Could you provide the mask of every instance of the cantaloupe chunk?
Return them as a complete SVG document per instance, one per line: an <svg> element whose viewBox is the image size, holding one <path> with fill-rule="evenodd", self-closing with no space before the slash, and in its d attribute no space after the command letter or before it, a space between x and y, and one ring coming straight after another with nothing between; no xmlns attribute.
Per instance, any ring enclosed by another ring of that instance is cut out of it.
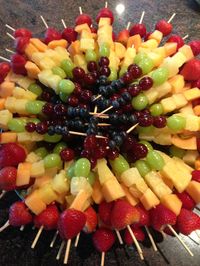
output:
<svg viewBox="0 0 200 266"><path fill-rule="evenodd" d="M194 165L196 170L200 170L200 157L197 157L196 161L195 159L195 164Z"/></svg>
<svg viewBox="0 0 200 266"><path fill-rule="evenodd" d="M134 48L136 49L137 52L140 46L141 46L142 42L141 36L139 34L135 34L137 35L134 35L128 38L127 44L127 48L132 47L134 44Z"/></svg>
<svg viewBox="0 0 200 266"><path fill-rule="evenodd" d="M172 181L165 176L160 175L162 176L162 179L167 186L172 190L173 190L174 186Z"/></svg>
<svg viewBox="0 0 200 266"><path fill-rule="evenodd" d="M23 186L29 184L30 180L30 176L31 166L33 164L25 162L24 163L20 163L18 166L17 170L17 174L16 185L19 186Z"/></svg>
<svg viewBox="0 0 200 266"><path fill-rule="evenodd" d="M90 28L87 23L82 24L78 25L75 27L75 31L78 33L80 33L84 30L91 32Z"/></svg>
<svg viewBox="0 0 200 266"><path fill-rule="evenodd" d="M4 81L4 82L0 84L0 97L5 98L6 98L12 95L14 87L15 87L15 84L12 82L8 81Z"/></svg>
<svg viewBox="0 0 200 266"><path fill-rule="evenodd" d="M151 34L150 34L148 38L149 40L152 39L156 40L158 43L159 45L163 37L163 33L157 30L156 30Z"/></svg>
<svg viewBox="0 0 200 266"><path fill-rule="evenodd" d="M83 190L80 190L79 192L74 199L71 205L70 204L70 208L72 208L78 210L83 211L84 206L85 202L89 199L91 195L87 192Z"/></svg>
<svg viewBox="0 0 200 266"><path fill-rule="evenodd" d="M183 139L181 138L177 135L173 135L171 140L173 145L182 149L191 150L195 150L197 149L196 138L195 136L189 137L191 138Z"/></svg>
<svg viewBox="0 0 200 266"><path fill-rule="evenodd" d="M107 202L110 202L123 197L125 196L125 194L119 183L116 179L112 180L113 179L109 179L103 184L102 189L102 193L104 197Z"/></svg>
<svg viewBox="0 0 200 266"><path fill-rule="evenodd" d="M165 47L166 57L173 55L175 52L176 54L177 47L177 43L173 42L167 42L166 44L165 42L164 49Z"/></svg>
<svg viewBox="0 0 200 266"><path fill-rule="evenodd" d="M187 60L188 61L192 59L193 57L194 59L194 55L190 46L188 45L183 45L178 51L182 53L183 53Z"/></svg>
<svg viewBox="0 0 200 266"><path fill-rule="evenodd" d="M67 40L63 39L59 40L54 40L48 43L48 47L51 49L55 49L57 46L61 47L66 48L68 44Z"/></svg>
<svg viewBox="0 0 200 266"><path fill-rule="evenodd" d="M93 189L92 198L96 204L100 204L104 199L101 189L101 186L99 180L96 179L95 184L94 182Z"/></svg>
<svg viewBox="0 0 200 266"><path fill-rule="evenodd" d="M39 51L33 44L29 43L26 47L25 49L25 53L28 58L31 59L33 54L37 52L39 52Z"/></svg>
<svg viewBox="0 0 200 266"><path fill-rule="evenodd" d="M124 57L126 50L125 46L122 44L118 42L116 42L114 43L115 47L115 53L118 58L121 59Z"/></svg>
<svg viewBox="0 0 200 266"><path fill-rule="evenodd" d="M57 196L57 194L53 189L51 183L47 183L49 184L46 184L39 189L38 192L40 196L40 197L44 203L45 202L48 205L49 204L56 200Z"/></svg>
<svg viewBox="0 0 200 266"><path fill-rule="evenodd" d="M31 44L35 46L37 50L41 52L45 52L48 48L49 47L37 38L31 38L30 41Z"/></svg>
<svg viewBox="0 0 200 266"><path fill-rule="evenodd" d="M196 181L191 181L186 189L187 193L192 197L194 201L198 204L200 203L200 183Z"/></svg>
<svg viewBox="0 0 200 266"><path fill-rule="evenodd" d="M123 184L121 184L121 187L123 190L124 191L126 200L133 206L136 206L137 205L139 201L138 199L133 197L133 196L130 192L128 188Z"/></svg>
<svg viewBox="0 0 200 266"><path fill-rule="evenodd" d="M188 101L194 100L200 98L200 90L197 88L191 88L193 89L189 89L183 92L183 93L185 97Z"/></svg>
<svg viewBox="0 0 200 266"><path fill-rule="evenodd" d="M17 136L16 132L4 132L0 134L0 143L12 143L16 142L17 138Z"/></svg>
<svg viewBox="0 0 200 266"><path fill-rule="evenodd" d="M72 42L68 48L68 50L72 56L77 55L75 54L80 54L81 53L80 48L80 42L81 41L77 40L73 42Z"/></svg>
<svg viewBox="0 0 200 266"><path fill-rule="evenodd" d="M141 202L146 210L149 210L159 204L160 202L156 195L154 194L150 188L146 190L146 191L140 199Z"/></svg>
<svg viewBox="0 0 200 266"><path fill-rule="evenodd" d="M40 214L40 213L46 209L46 205L42 200L38 192L38 190L36 190L34 191L25 198L25 203L30 210L36 215Z"/></svg>
<svg viewBox="0 0 200 266"><path fill-rule="evenodd" d="M51 182L52 178L51 176L44 174L43 176L36 178L33 186L33 189L41 188L43 186Z"/></svg>
<svg viewBox="0 0 200 266"><path fill-rule="evenodd" d="M178 216L179 215L181 210L182 204L181 200L174 194L168 194L170 195L166 195L161 198L161 202L165 207L169 209L173 212Z"/></svg>
<svg viewBox="0 0 200 266"><path fill-rule="evenodd" d="M170 79L169 78L169 82L171 85L172 93L180 93L184 91L183 89L185 85L184 77L182 75L178 74L179 75L176 75Z"/></svg>
<svg viewBox="0 0 200 266"><path fill-rule="evenodd" d="M193 108L193 109L196 116L200 116L200 105L198 105Z"/></svg>
<svg viewBox="0 0 200 266"><path fill-rule="evenodd" d="M41 72L37 65L30 61L27 61L26 65L25 63L25 67L27 71L28 76L33 79L37 79L38 78L38 74Z"/></svg>
<svg viewBox="0 0 200 266"><path fill-rule="evenodd" d="M3 110L5 107L5 99L4 98L0 98L0 110Z"/></svg>

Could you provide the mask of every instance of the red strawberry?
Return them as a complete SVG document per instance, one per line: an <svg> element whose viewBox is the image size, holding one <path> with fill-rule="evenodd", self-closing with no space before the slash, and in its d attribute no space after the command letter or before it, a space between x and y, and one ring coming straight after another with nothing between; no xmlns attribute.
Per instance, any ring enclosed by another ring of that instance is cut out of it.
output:
<svg viewBox="0 0 200 266"><path fill-rule="evenodd" d="M120 31L117 37L117 41L125 45L127 44L128 39L130 35L129 36L129 31L127 29L123 29L125 30Z"/></svg>
<svg viewBox="0 0 200 266"><path fill-rule="evenodd" d="M6 167L0 170L0 190L10 191L16 189L16 185L17 169L14 167L8 167L10 166Z"/></svg>
<svg viewBox="0 0 200 266"><path fill-rule="evenodd" d="M175 214L170 210L163 205L161 203L154 208L150 210L150 215L151 225L154 229L158 231L163 230L166 225L168 224L172 225L176 224L176 220L177 218Z"/></svg>
<svg viewBox="0 0 200 266"><path fill-rule="evenodd" d="M177 218L177 227L179 231L180 232L185 235L189 235L192 232L196 230L200 229L200 217L198 215L191 211L186 209L182 208L180 213L178 217Z"/></svg>
<svg viewBox="0 0 200 266"><path fill-rule="evenodd" d="M194 208L196 204L194 200L192 199L188 193L184 191L185 192L179 193L177 192L176 194L178 197L182 202L182 207L186 209L190 210Z"/></svg>
<svg viewBox="0 0 200 266"><path fill-rule="evenodd" d="M56 229L59 217L59 212L57 207L55 206L57 205L48 205L47 208L38 215L34 217L34 223L35 227L40 228L42 226L44 226L44 229L49 230Z"/></svg>
<svg viewBox="0 0 200 266"><path fill-rule="evenodd" d="M109 229L103 228L99 228L93 235L93 243L96 249L100 252L107 252L113 245L115 241L115 235L113 231Z"/></svg>
<svg viewBox="0 0 200 266"><path fill-rule="evenodd" d="M86 220L86 216L83 212L73 209L68 209L64 211L63 211L58 221L58 228L60 235L63 239L71 239L75 237L83 228L85 226Z"/></svg>
<svg viewBox="0 0 200 266"><path fill-rule="evenodd" d="M114 206L111 213L111 223L114 228L120 230L124 229L126 226L131 224L139 222L140 218L140 212L136 209L138 208L134 207L126 201L122 199L118 199L120 200L115 201Z"/></svg>
<svg viewBox="0 0 200 266"><path fill-rule="evenodd" d="M0 169L7 166L15 166L19 164L19 163L24 161L26 157L26 155L25 151L22 147L15 143L9 143L2 145L0 149Z"/></svg>
<svg viewBox="0 0 200 266"><path fill-rule="evenodd" d="M146 226L150 226L150 222L149 211L148 211L141 205L142 206L138 206L135 208L139 211L140 215L140 218L139 223L134 224L133 226L134 228L139 227Z"/></svg>
<svg viewBox="0 0 200 266"><path fill-rule="evenodd" d="M90 233L94 231L95 231L98 221L96 212L95 211L92 207L88 207L84 213L86 216L86 223L84 228L83 229L84 232L86 233Z"/></svg>
<svg viewBox="0 0 200 266"><path fill-rule="evenodd" d="M181 48L184 44L184 40L178 35L174 35L176 34L172 35L171 35L167 41L168 42L176 42L177 44L177 49Z"/></svg>
<svg viewBox="0 0 200 266"><path fill-rule="evenodd" d="M141 228L133 228L131 225L131 229L133 233L137 240L143 242L145 238L145 235ZM127 245L131 245L133 244L133 240L128 230L129 229L126 229L124 235L124 240Z"/></svg>
<svg viewBox="0 0 200 266"><path fill-rule="evenodd" d="M109 226L111 226L111 212L113 208L114 204L114 202L106 203L108 202L104 201L100 203L98 208L98 212L100 220L106 225Z"/></svg>
<svg viewBox="0 0 200 266"><path fill-rule="evenodd" d="M199 79L200 77L200 60L198 59L192 59L186 63L185 64L182 69L180 73L182 75L183 75L185 80L190 81L194 81Z"/></svg>
<svg viewBox="0 0 200 266"><path fill-rule="evenodd" d="M200 53L200 40L193 40L195 41L191 41L189 44L193 52L194 56L198 56Z"/></svg>
<svg viewBox="0 0 200 266"><path fill-rule="evenodd" d="M200 182L200 170L193 170L192 173L192 180L199 182Z"/></svg>
<svg viewBox="0 0 200 266"><path fill-rule="evenodd" d="M161 31L163 34L163 36L166 36L170 34L172 30L173 26L172 28L172 24L167 22L167 21L163 19L159 21L156 23L155 29Z"/></svg>
<svg viewBox="0 0 200 266"><path fill-rule="evenodd" d="M18 201L11 205L9 209L9 222L12 226L16 227L28 224L32 222L32 216L29 212L24 202Z"/></svg>

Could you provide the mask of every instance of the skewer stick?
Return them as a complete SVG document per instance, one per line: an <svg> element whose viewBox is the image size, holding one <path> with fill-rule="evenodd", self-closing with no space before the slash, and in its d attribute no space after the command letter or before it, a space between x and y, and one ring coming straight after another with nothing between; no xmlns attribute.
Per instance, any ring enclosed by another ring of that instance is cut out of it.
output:
<svg viewBox="0 0 200 266"><path fill-rule="evenodd" d="M162 234L163 238L166 238L167 237L165 232L161 230L160 233Z"/></svg>
<svg viewBox="0 0 200 266"><path fill-rule="evenodd" d="M148 236L154 250L155 251L157 251L157 247L153 238L150 232L148 227L146 226L145 225L145 229L146 231Z"/></svg>
<svg viewBox="0 0 200 266"><path fill-rule="evenodd" d="M10 37L11 39L15 40L14 36L7 32L6 35Z"/></svg>
<svg viewBox="0 0 200 266"><path fill-rule="evenodd" d="M20 231L23 231L25 227L23 224L20 228Z"/></svg>
<svg viewBox="0 0 200 266"><path fill-rule="evenodd" d="M69 131L69 134L83 136L87 136L87 134L85 133L73 131ZM96 135L96 138L104 138L105 140L106 137L100 135Z"/></svg>
<svg viewBox="0 0 200 266"><path fill-rule="evenodd" d="M129 30L131 24L130 20L127 24L126 29L127 30Z"/></svg>
<svg viewBox="0 0 200 266"><path fill-rule="evenodd" d="M102 98L102 95L98 95L91 101L93 102L100 98L101 96Z"/></svg>
<svg viewBox="0 0 200 266"><path fill-rule="evenodd" d="M105 8L109 7L108 6L108 2L106 0L105 4Z"/></svg>
<svg viewBox="0 0 200 266"><path fill-rule="evenodd" d="M82 11L82 7L80 5L79 8L79 12L82 16L83 12Z"/></svg>
<svg viewBox="0 0 200 266"><path fill-rule="evenodd" d="M53 247L57 238L59 232L57 231L59 230L57 230L54 235L52 240L50 244L50 247Z"/></svg>
<svg viewBox="0 0 200 266"><path fill-rule="evenodd" d="M101 112L100 114L99 112L97 116L101 116L102 115L113 108L113 106L111 106L109 107Z"/></svg>
<svg viewBox="0 0 200 266"><path fill-rule="evenodd" d="M41 15L40 17L46 28L48 29L48 25L43 16Z"/></svg>
<svg viewBox="0 0 200 266"><path fill-rule="evenodd" d="M0 232L4 231L6 228L10 226L9 220L0 228Z"/></svg>
<svg viewBox="0 0 200 266"><path fill-rule="evenodd" d="M144 260L143 252L136 238L131 229L130 225L127 225L127 228L131 236L136 247L138 252L141 259L142 260Z"/></svg>
<svg viewBox="0 0 200 266"><path fill-rule="evenodd" d="M190 36L188 34L186 35L182 38L184 40L188 38Z"/></svg>
<svg viewBox="0 0 200 266"><path fill-rule="evenodd" d="M176 15L176 13L173 13L172 15L167 22L170 23Z"/></svg>
<svg viewBox="0 0 200 266"><path fill-rule="evenodd" d="M43 224L39 229L33 242L31 246L32 249L34 249L42 232L44 228Z"/></svg>
<svg viewBox="0 0 200 266"><path fill-rule="evenodd" d="M65 21L62 19L61 18L62 25L63 23L64 28L67 28Z"/></svg>
<svg viewBox="0 0 200 266"><path fill-rule="evenodd" d="M139 24L142 24L144 18L145 12L146 11L143 11L140 19Z"/></svg>
<svg viewBox="0 0 200 266"><path fill-rule="evenodd" d="M7 191L3 190L0 195L0 199L3 198L6 193L6 192Z"/></svg>
<svg viewBox="0 0 200 266"><path fill-rule="evenodd" d="M95 105L94 112L95 113L97 113L98 107L99 106Z"/></svg>
<svg viewBox="0 0 200 266"><path fill-rule="evenodd" d="M182 245L191 256L194 256L190 249L188 247L180 237L171 225L168 224L167 226L170 230L177 238Z"/></svg>
<svg viewBox="0 0 200 266"><path fill-rule="evenodd" d="M120 244L123 245L123 241L119 231L116 229L115 230L116 234Z"/></svg>
<svg viewBox="0 0 200 266"><path fill-rule="evenodd" d="M64 264L67 264L69 256L70 248L71 244L71 240L70 238L67 242L66 250L64 260Z"/></svg>
<svg viewBox="0 0 200 266"><path fill-rule="evenodd" d="M6 27L14 32L16 30L8 24L5 24Z"/></svg>
<svg viewBox="0 0 200 266"><path fill-rule="evenodd" d="M15 52L7 48L5 50L10 53L14 54Z"/></svg>
<svg viewBox="0 0 200 266"><path fill-rule="evenodd" d="M77 247L79 242L80 236L80 232L76 237L74 246Z"/></svg>
<svg viewBox="0 0 200 266"><path fill-rule="evenodd" d="M102 252L101 255L101 266L104 266L105 260L105 252Z"/></svg>
<svg viewBox="0 0 200 266"><path fill-rule="evenodd" d="M57 254L56 259L57 260L59 260L63 249L65 244L65 241L62 241L61 245Z"/></svg>
<svg viewBox="0 0 200 266"><path fill-rule="evenodd" d="M2 56L0 56L0 59L6 61L6 62L10 62L12 61Z"/></svg>
<svg viewBox="0 0 200 266"><path fill-rule="evenodd" d="M125 132L128 134L138 126L138 123L134 125Z"/></svg>

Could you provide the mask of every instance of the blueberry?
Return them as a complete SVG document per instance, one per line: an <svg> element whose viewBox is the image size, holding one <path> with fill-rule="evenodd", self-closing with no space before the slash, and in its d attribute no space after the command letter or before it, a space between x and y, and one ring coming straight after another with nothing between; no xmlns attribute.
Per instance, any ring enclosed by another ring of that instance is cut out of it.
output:
<svg viewBox="0 0 200 266"><path fill-rule="evenodd" d="M74 108L72 107L68 107L67 113L69 117L70 115L70 117L73 116L74 112Z"/></svg>
<svg viewBox="0 0 200 266"><path fill-rule="evenodd" d="M119 133L122 138L123 139L124 139L128 136L127 135L126 131L122 131Z"/></svg>
<svg viewBox="0 0 200 266"><path fill-rule="evenodd" d="M121 104L121 106L126 104L126 101L121 97L117 99L117 100L119 104L120 106Z"/></svg>
<svg viewBox="0 0 200 266"><path fill-rule="evenodd" d="M48 133L50 136L54 135L55 131L55 130L54 126L50 126L48 129Z"/></svg>
<svg viewBox="0 0 200 266"><path fill-rule="evenodd" d="M116 142L114 140L110 140L108 145L109 145L110 148L113 149L116 147Z"/></svg>
<svg viewBox="0 0 200 266"><path fill-rule="evenodd" d="M137 118L133 113L131 116L130 114L129 120L131 124L136 124L137 122Z"/></svg>
<svg viewBox="0 0 200 266"><path fill-rule="evenodd" d="M114 140L118 146L121 146L123 142L123 138L119 135L117 135L113 138Z"/></svg>
<svg viewBox="0 0 200 266"><path fill-rule="evenodd" d="M85 118L89 116L89 114L88 110L87 110L84 108L80 108L80 110L79 115L83 118Z"/></svg>
<svg viewBox="0 0 200 266"><path fill-rule="evenodd" d="M90 122L96 124L98 124L98 117L94 117L94 116L90 118Z"/></svg>
<svg viewBox="0 0 200 266"><path fill-rule="evenodd" d="M115 101L112 101L112 106L115 108L119 108L120 106L119 102L117 100L113 100Z"/></svg>
<svg viewBox="0 0 200 266"><path fill-rule="evenodd" d="M122 95L122 97L126 102L131 101L132 97L131 96L128 92L123 92L125 93L122 93L121 97Z"/></svg>

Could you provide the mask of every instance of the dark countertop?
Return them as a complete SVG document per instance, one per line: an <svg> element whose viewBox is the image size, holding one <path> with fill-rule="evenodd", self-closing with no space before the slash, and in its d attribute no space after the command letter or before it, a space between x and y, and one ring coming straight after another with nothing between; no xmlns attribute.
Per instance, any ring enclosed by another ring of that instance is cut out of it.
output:
<svg viewBox="0 0 200 266"><path fill-rule="evenodd" d="M5 35L6 29L3 25L7 23L14 27L25 27L29 28L37 35L43 32L45 28L39 16L43 15L49 25L62 30L61 18L65 19L67 25L73 25L74 20L78 12L78 6L81 5L84 12L88 13L94 18L100 8L104 5L104 1L94 0L86 1L50 0L46 1L42 0L0 0L0 44L1 50L0 55L9 57L4 49L8 48L12 49L12 41ZM128 21L139 21L142 11L145 10L146 14L144 20L149 30L153 27L156 21L162 18L169 18L173 12L178 12L173 22L174 26L174 32L178 32L182 36L189 34L188 40L196 39L200 39L200 9L194 1L190 0L150 0L123 0L122 2L125 6L125 12L121 15L116 16L115 7L121 1L113 1L109 0L109 6L115 13L116 22L114 27L116 31L120 30L125 27ZM63 265L61 260L59 264L55 259L59 246L60 240L56 242L55 249L48 248L54 232L44 232L33 252L30 247L36 233L36 231L27 226L23 232L12 228L6 230L0 234L0 265L11 266ZM150 247L144 247L145 262L141 262L136 252L135 248L126 248L118 246L107 254L105 264L110 266L141 265L163 266L169 264L175 266L195 266L200 265L199 245L187 237L183 237L185 241L194 253L194 258L190 257L184 249L175 238L168 237L163 242L161 236L157 236L159 252L155 253ZM69 265L100 265L100 255L94 251L91 245L90 237L83 237L82 235L77 251L73 247L70 254ZM16 199L14 193L8 193L4 198L0 200L0 226L7 221L8 211L7 207Z"/></svg>

